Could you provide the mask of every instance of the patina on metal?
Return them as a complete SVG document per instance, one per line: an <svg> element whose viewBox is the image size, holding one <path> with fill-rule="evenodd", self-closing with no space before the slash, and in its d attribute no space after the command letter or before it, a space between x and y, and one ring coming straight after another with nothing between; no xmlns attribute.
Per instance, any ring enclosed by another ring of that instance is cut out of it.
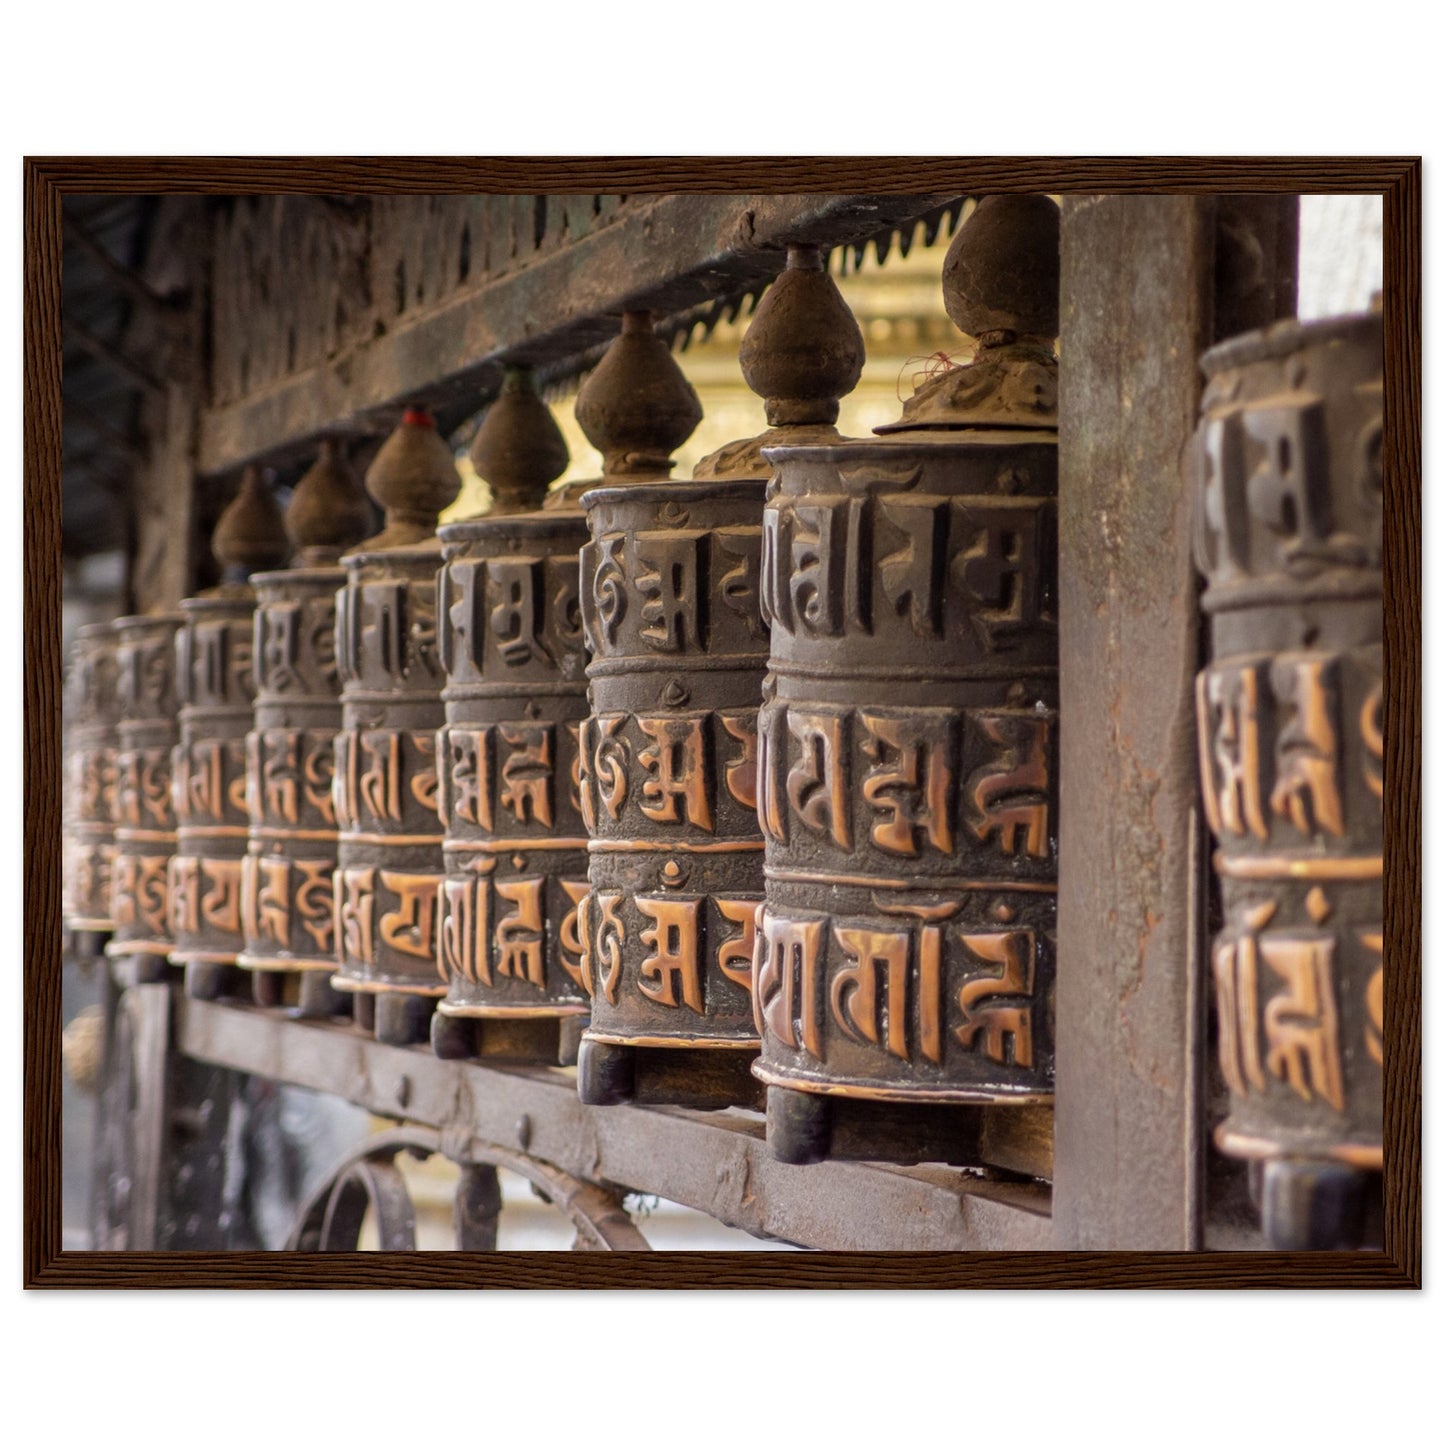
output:
<svg viewBox="0 0 1445 1445"><path fill-rule="evenodd" d="M336 441L326 441L315 464L302 476L284 518L298 565L285 571L260 573L251 578L257 600L254 621L253 666L256 694L253 727L246 739L246 797L249 820L249 848L242 862L242 918L245 946L237 963L253 972L253 997L263 1005L294 1004L307 1013L333 1013L350 1001L328 985L336 964L333 893L338 838L333 793L333 743L343 719L335 651L336 594L346 581L337 560L344 549L362 540L373 525L372 510Z"/></svg>
<svg viewBox="0 0 1445 1445"><path fill-rule="evenodd" d="M353 1005L359 1024L387 1043L424 1041L435 1000L447 992L437 966L437 899L443 871L442 828L437 809L436 732L444 720L441 690L445 678L436 640L437 575L443 556L435 532L437 516L461 489L456 465L429 412L413 408L383 444L365 475L367 491L386 510L383 532L342 558L347 583L336 601L336 658L342 686L342 730L336 735L334 791L339 861L333 877L337 961L332 987L358 995Z"/></svg>
<svg viewBox="0 0 1445 1445"><path fill-rule="evenodd" d="M954 239L944 270L949 314L979 342L975 361L930 378L878 441L766 449L776 473L763 523L762 603L772 640L759 729L757 804L766 846L766 901L757 926L752 994L763 1045L754 1073L768 1085L768 1136L777 1157L802 1164L845 1154L895 1158L898 1105L1046 1104L1051 1099L1057 833L1056 392L1053 344L1058 318L1058 208L1045 197L986 197ZM942 1109L909 1145L910 1157L953 1159L979 1126L975 1110Z"/></svg>
<svg viewBox="0 0 1445 1445"><path fill-rule="evenodd" d="M105 952L132 982L153 982L164 978L172 945L168 881L169 863L177 848L176 819L172 797L172 752L178 740L177 721L176 634L184 619L180 612L121 618L114 623L119 711L114 810L115 856L112 878L112 913L115 933Z"/></svg>
<svg viewBox="0 0 1445 1445"><path fill-rule="evenodd" d="M446 726L437 733L438 805L445 832L446 876L441 888L438 963L448 991L432 1020L432 1047L442 1058L488 1057L547 1063L572 1063L588 1004L582 985L576 907L587 889L586 836L577 795L579 731L587 711L584 647L578 602L578 553L588 533L576 501L541 511L547 488L568 466L567 445L526 368L511 369L474 440L471 458L494 495L489 515L440 528L445 563L439 578L438 639L444 668Z"/></svg>
<svg viewBox="0 0 1445 1445"><path fill-rule="evenodd" d="M115 857L114 810L117 773L117 730L119 704L115 634L109 624L97 623L79 629L66 681L65 706L62 917L66 928L79 935L106 933L112 929L112 870Z"/></svg>
<svg viewBox="0 0 1445 1445"><path fill-rule="evenodd" d="M1196 448L1196 562L1209 583L1201 604L1210 621L1211 660L1196 682L1199 768L1223 909L1211 956L1218 1030L1218 1064L1229 1091L1229 1113L1214 1135L1222 1152L1263 1163L1262 1212L1266 1236L1276 1248L1354 1247L1362 1235L1367 1174L1382 1167L1383 949L1382 317L1372 314L1306 324L1287 321L1216 346L1201 359L1207 381Z"/></svg>
<svg viewBox="0 0 1445 1445"><path fill-rule="evenodd" d="M237 985L234 966L242 949L241 868L247 845L245 738L251 727L255 690L252 663L253 616L256 598L249 579L253 572L285 562L289 551L281 510L258 468L247 468L239 493L220 518L212 539L213 553L224 569L219 586L181 603L183 621L176 635L179 741L173 757L172 787L178 839L169 869L173 964L185 968L187 993L199 998L214 998Z"/></svg>
<svg viewBox="0 0 1445 1445"><path fill-rule="evenodd" d="M757 723L768 646L759 597L762 516L769 470L762 448L772 442L836 442L839 398L857 385L864 358L863 337L814 246L793 246L783 275L765 294L739 351L744 378L764 398L768 432L727 446L698 463L692 481L598 487L583 498L592 537L583 554L583 612L589 638L592 711L582 738L582 800L590 831L590 892L582 928L593 1011L579 1057L579 1094L586 1103L611 1104L633 1099L662 1103L762 1104L750 1066L760 1047L750 997L755 914L762 899L762 849L756 797ZM666 438L668 452L686 437L681 429ZM600 447L612 440L603 427L594 438Z"/></svg>

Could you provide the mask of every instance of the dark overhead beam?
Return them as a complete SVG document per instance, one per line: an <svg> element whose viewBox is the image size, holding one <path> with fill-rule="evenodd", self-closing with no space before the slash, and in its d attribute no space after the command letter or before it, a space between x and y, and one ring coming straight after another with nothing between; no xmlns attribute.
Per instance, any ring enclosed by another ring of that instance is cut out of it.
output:
<svg viewBox="0 0 1445 1445"><path fill-rule="evenodd" d="M718 296L740 294L766 283L782 269L788 242L810 242L827 247L861 242L908 224L959 199L958 195L724 195L682 194L639 204L618 220L508 275L479 284L429 312L278 383L268 384L264 393L201 414L199 470L204 476L227 472L248 461L285 459L314 446L323 431L385 431L404 402L428 403L444 417L462 418L492 398L506 361L527 362L554 374L579 355L607 342L617 333L623 308L646 308L665 319Z"/></svg>
<svg viewBox="0 0 1445 1445"><path fill-rule="evenodd" d="M179 298L162 295L133 271L119 261L75 219L67 213L63 221L65 239L72 243L104 273L115 287L123 292L138 307L164 328L172 325L181 302Z"/></svg>
<svg viewBox="0 0 1445 1445"><path fill-rule="evenodd" d="M146 454L131 435L118 428L79 403L65 399L63 416L65 425L78 425L106 443L129 460L136 463L144 463L147 459Z"/></svg>
<svg viewBox="0 0 1445 1445"><path fill-rule="evenodd" d="M158 397L164 397L165 391L161 383L136 363L121 353L111 344L96 336L80 323L68 318L63 322L63 337L74 343L125 380L133 387Z"/></svg>

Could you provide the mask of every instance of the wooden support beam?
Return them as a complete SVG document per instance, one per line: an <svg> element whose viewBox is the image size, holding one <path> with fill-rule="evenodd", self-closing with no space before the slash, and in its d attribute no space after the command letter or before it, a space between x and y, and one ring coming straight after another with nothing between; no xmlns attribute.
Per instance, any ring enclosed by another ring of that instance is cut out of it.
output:
<svg viewBox="0 0 1445 1445"><path fill-rule="evenodd" d="M119 261L74 218L66 214L63 221L64 237L93 262L105 275L115 288L123 292L136 307L146 312L150 318L160 326L169 326L174 320L182 299L160 294L139 276Z"/></svg>
<svg viewBox="0 0 1445 1445"><path fill-rule="evenodd" d="M165 393L161 383L137 363L124 355L111 344L96 336L80 323L67 317L63 326L63 336L66 341L72 341L135 388L158 398Z"/></svg>
<svg viewBox="0 0 1445 1445"><path fill-rule="evenodd" d="M1207 998L1202 953L1206 890L1204 837L1197 800L1192 682L1200 661L1188 462L1200 389L1198 357L1227 328L1263 325L1293 311L1297 210L1294 197L1158 196L1066 197L1063 204L1060 365L1060 575L1061 797L1055 1201L1056 1243L1070 1249L1191 1249L1203 1239Z"/></svg>

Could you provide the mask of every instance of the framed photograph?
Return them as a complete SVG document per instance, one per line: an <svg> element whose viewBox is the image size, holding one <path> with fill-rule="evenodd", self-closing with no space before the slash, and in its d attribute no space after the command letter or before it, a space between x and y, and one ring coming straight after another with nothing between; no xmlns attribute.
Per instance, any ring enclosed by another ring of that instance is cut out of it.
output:
<svg viewBox="0 0 1445 1445"><path fill-rule="evenodd" d="M1411 1287L1421 1284L1421 166L1418 159L27 159L25 166L25 1280L28 1287Z"/></svg>

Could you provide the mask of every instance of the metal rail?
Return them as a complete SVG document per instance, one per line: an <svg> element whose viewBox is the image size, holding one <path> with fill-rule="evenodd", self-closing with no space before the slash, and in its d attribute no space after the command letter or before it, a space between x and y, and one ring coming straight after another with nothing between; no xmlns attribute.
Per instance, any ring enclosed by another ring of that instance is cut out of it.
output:
<svg viewBox="0 0 1445 1445"><path fill-rule="evenodd" d="M762 1116L634 1106L592 1110L579 1101L571 1071L439 1061L427 1047L399 1048L378 1043L345 1023L316 1022L244 1005L203 1002L175 995L175 1047L196 1060L343 1097L377 1114L437 1128L447 1155L463 1163L484 1159L488 1147L518 1148L583 1180L674 1200L758 1236L829 1250L1014 1250L1052 1248L1049 1190L1043 1185L999 1180L938 1166L903 1168L833 1162L803 1167L777 1163L766 1148Z"/></svg>

